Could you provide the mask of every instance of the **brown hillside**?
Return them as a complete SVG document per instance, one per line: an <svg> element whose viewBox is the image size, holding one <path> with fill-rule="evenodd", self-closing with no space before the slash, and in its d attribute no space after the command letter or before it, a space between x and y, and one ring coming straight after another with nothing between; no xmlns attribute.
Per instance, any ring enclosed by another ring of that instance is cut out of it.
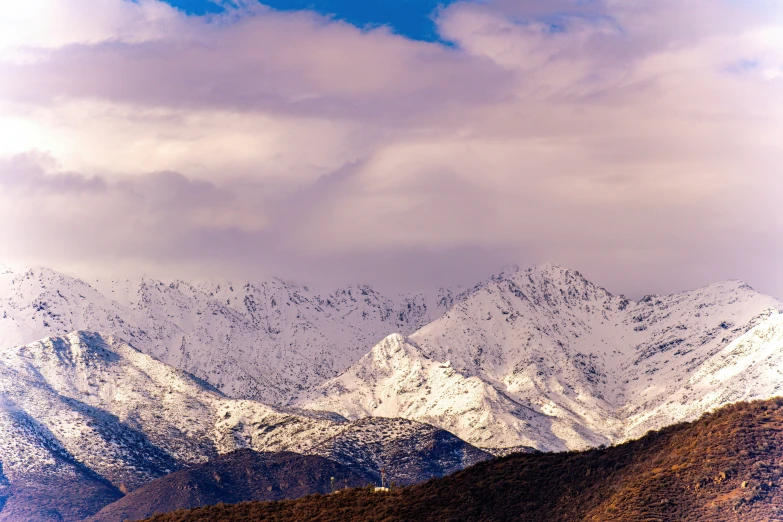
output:
<svg viewBox="0 0 783 522"><path fill-rule="evenodd" d="M307 520L324 522L373 521L491 521L522 520L549 521L754 521L783 520L783 398L766 401L731 405L691 423L684 423L651 433L638 440L601 450L552 454L518 454L483 463L445 478L383 494L358 489L335 495L314 495L294 501L263 503L247 503L177 512L152 518L153 522L261 521L290 522Z"/></svg>
<svg viewBox="0 0 783 522"><path fill-rule="evenodd" d="M322 457L303 455L288 452L260 453L247 449L243 449L221 456L206 463L176 472L151 482L104 508L94 516L86 520L90 522L122 522L126 520L139 520L159 513L208 505L249 501L292 499L315 493L327 493L331 491L331 477L335 477L336 488L363 486L372 480L371 476Z"/></svg>

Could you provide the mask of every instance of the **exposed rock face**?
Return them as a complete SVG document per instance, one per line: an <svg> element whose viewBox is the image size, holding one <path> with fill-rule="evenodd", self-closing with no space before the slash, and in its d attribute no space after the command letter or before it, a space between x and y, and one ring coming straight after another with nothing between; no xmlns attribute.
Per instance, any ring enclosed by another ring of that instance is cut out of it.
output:
<svg viewBox="0 0 783 522"><path fill-rule="evenodd" d="M374 417L354 421L350 430L345 430L314 447L310 452L326 457L356 469L364 470L372 476L375 483L381 482L381 470L386 470L386 481L404 485L422 482L432 477L444 476L482 461L490 459L491 455L466 443L447 431L428 425L406 420Z"/></svg>

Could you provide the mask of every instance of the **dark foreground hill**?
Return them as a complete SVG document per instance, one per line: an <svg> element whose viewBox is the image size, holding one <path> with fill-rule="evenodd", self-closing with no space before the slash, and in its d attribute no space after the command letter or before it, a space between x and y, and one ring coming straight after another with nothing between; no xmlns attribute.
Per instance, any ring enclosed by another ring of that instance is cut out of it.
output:
<svg viewBox="0 0 783 522"><path fill-rule="evenodd" d="M74 473L70 481L59 478L52 480L44 476L35 481L19 481L12 485L4 484L0 476L0 522L61 522L65 520L80 520L94 512L103 505L113 502L122 496L121 492L107 481L75 464L71 469Z"/></svg>
<svg viewBox="0 0 783 522"><path fill-rule="evenodd" d="M260 521L289 522L306 520L323 522L372 521L491 521L522 520L551 521L756 521L783 520L783 398L766 401L730 405L691 423L680 424L650 433L638 440L605 449L554 454L518 454L482 463L448 477L384 494L358 489L334 495L313 495L294 501L263 503L247 503L177 512L152 518L153 522Z"/></svg>
<svg viewBox="0 0 783 522"><path fill-rule="evenodd" d="M179 471L156 480L136 490L119 500L105 507L96 515L88 520L92 522L122 522L126 520L139 520L160 513L201 506L248 501L291 499L314 493L327 493L331 491L331 477L335 477L336 486L342 488L346 486L354 488L366 485L372 480L372 476L319 456L306 456L288 452L270 453L260 453L249 450L238 450L201 465Z"/></svg>

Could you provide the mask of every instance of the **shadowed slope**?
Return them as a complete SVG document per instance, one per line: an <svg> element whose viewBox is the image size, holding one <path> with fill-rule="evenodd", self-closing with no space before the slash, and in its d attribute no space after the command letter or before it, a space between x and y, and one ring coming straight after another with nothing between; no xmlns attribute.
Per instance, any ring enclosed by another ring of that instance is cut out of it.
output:
<svg viewBox="0 0 783 522"><path fill-rule="evenodd" d="M335 477L335 483L338 488L363 486L372 480L369 475L318 456L306 456L288 452L272 453L259 453L245 449L221 456L210 462L177 472L149 483L110 505L88 520L92 522L121 522L127 520L138 520L155 514L180 509L223 503L234 503L243 501L291 499L314 493L327 493L331 491L331 477Z"/></svg>
<svg viewBox="0 0 783 522"><path fill-rule="evenodd" d="M492 458L490 454L468 444L447 431L428 425L402 419L366 418L350 424L351 429L345 430L312 449L311 453L325 457L355 469L361 469L372 477L374 482L381 482L381 470L385 468L387 480L400 485L407 485L423 482L434 477L442 477L482 461Z"/></svg>

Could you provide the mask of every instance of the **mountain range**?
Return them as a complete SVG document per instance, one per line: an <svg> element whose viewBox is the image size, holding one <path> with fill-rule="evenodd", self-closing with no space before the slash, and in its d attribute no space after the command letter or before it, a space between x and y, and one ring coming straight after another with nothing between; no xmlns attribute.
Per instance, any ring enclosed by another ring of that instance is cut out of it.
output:
<svg viewBox="0 0 783 522"><path fill-rule="evenodd" d="M165 283L148 279L86 282L46 269L5 270L0 277L0 349L12 348L48 336L84 330L112 335L160 361L195 375L231 398L257 400L274 406L333 412L352 420L379 416L417 420L446 429L474 445L499 453L527 447L545 451L583 448L621 441L671 423L696 418L703 412L734 400L771 397L780 391L781 376L774 370L783 302L761 294L739 281L729 281L670 296L647 296L636 302L589 282L577 272L547 263L524 271L514 266L462 292L442 289L432 294L386 296L365 285L318 294L307 287L276 280L251 285Z"/></svg>
<svg viewBox="0 0 783 522"><path fill-rule="evenodd" d="M229 283L192 284L180 281L166 283L148 278L84 281L46 268L8 269L0 269L0 349L18 346L46 337L78 331L89 331L115 335L161 361L204 379L229 396L257 400L272 404L284 404L301 391L337 375L353 363L378 341L393 331L411 333L440 316L455 300L450 290L442 290L429 294L385 296L367 285L339 289L325 294L310 291L308 287L276 279L258 283L235 284Z"/></svg>
<svg viewBox="0 0 783 522"><path fill-rule="evenodd" d="M637 302L610 293L575 272L552 264L526 270L510 269L464 293L444 315L410 335L391 334L341 375L325 382L298 401L304 407L337 412L349 418L377 415L409 418L437 425L480 447L498 449L525 446L545 451L580 449L623 441L669 424L697 418L701 413L730 402L775 396L783 389L783 375L778 371L783 338L783 302L761 294L739 281L730 281L671 296L647 296Z"/></svg>
<svg viewBox="0 0 783 522"><path fill-rule="evenodd" d="M783 302L761 294L739 281L728 281L670 296L647 296L637 301L613 294L575 272L551 263L524 270L512 267L468 289L386 296L366 285L320 293L283 280L244 284L165 282L149 279L84 281L48 269L0 270L0 467L0 520L78 520L169 473L197 466L241 448L267 452L286 451L324 457L377 481L383 468L397 483L410 484L447 474L494 456L515 452L577 450L620 443L673 423L691 420L728 403L777 396L782 388ZM62 505L64 489L76 492Z"/></svg>

